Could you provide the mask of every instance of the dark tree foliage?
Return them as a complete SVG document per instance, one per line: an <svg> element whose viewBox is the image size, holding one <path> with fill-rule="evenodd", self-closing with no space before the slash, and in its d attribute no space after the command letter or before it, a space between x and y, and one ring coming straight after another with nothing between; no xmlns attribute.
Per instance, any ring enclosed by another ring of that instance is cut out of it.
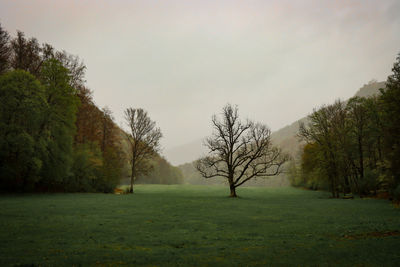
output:
<svg viewBox="0 0 400 267"><path fill-rule="evenodd" d="M236 197L236 188L253 178L260 177L274 176L280 174L282 164L287 161L287 156L283 154L280 150L272 145L271 138L271 131L267 126L249 121L242 122L239 118L238 109L236 106L228 105L223 108L222 119L220 119L214 114L212 121L214 132L212 136L206 139L205 144L209 150L209 155L200 159L196 163L196 168L204 178L223 177L227 179L229 183L231 197Z"/></svg>
<svg viewBox="0 0 400 267"><path fill-rule="evenodd" d="M304 148L302 160L302 167L303 175L310 173L309 162L310 157L315 159L315 166L310 170L317 170L322 179L326 178L333 197L339 197L339 192L350 193L369 194L369 190L376 189L376 184L371 184L371 179L366 177L366 173L377 167L378 163L379 145L374 143L371 139L380 137L378 132L373 130L377 123L374 117L375 113L371 111L378 109L378 103L372 99L368 99L355 97L349 100L346 106L341 100L332 105L324 106L319 109L314 111L309 117L309 124L300 124L299 136L309 144Z"/></svg>
<svg viewBox="0 0 400 267"><path fill-rule="evenodd" d="M37 77L39 77L41 65L44 62L41 56L41 51L42 51L41 47L36 38L26 39L24 33L20 31L17 32L17 37L11 41L12 54L11 61L11 67L14 69L20 69L25 70Z"/></svg>
<svg viewBox="0 0 400 267"><path fill-rule="evenodd" d="M361 196L375 194L379 191L389 191L393 197L400 199L400 92L400 53L393 67L393 74L388 77L385 88L381 90L381 95L368 97L355 97L350 99L346 105L337 102L333 105L325 106L313 112L309 117L309 124L300 126L299 135L309 144L304 147L300 174L293 170L292 180L294 184L312 187L316 176L318 181L328 180L334 197L339 197L339 192L348 193L356 193ZM314 166L309 162L314 161Z"/></svg>
<svg viewBox="0 0 400 267"><path fill-rule="evenodd" d="M92 97L92 93L88 88L81 86L77 92L80 102L79 108L77 114L77 119L76 123L77 131L74 138L74 142L77 154L74 173L81 177L80 179L74 179L74 183L87 177L82 170L87 170L92 169L92 173L97 173L96 178L89 184L93 187L91 191L111 192L119 183L123 174L122 171L124 167L125 157L123 150L123 146L121 142L121 131L114 121L111 111L107 108L99 109L94 103ZM79 160L80 156L84 160ZM81 164L86 165L84 168ZM100 162L101 164L95 164Z"/></svg>
<svg viewBox="0 0 400 267"><path fill-rule="evenodd" d="M400 196L400 53L399 53L392 69L393 73L387 78L386 89L382 91L382 96L381 96L383 108L384 136L385 150L385 154L389 163L390 172L393 180L393 187L399 187L399 198Z"/></svg>
<svg viewBox="0 0 400 267"><path fill-rule="evenodd" d="M9 34L0 27L0 75L9 70L21 70L5 76L2 85L2 106L1 135L1 164L2 179L1 187L6 190L75 191L91 191L112 192L121 179L124 162L124 155L121 143L121 131L115 124L110 110L106 108L101 111L93 102L91 92L85 86L85 66L77 56L73 56L64 51L57 51L49 44L40 45L36 38L27 39L23 32L18 31L16 37L10 40Z"/></svg>
<svg viewBox="0 0 400 267"><path fill-rule="evenodd" d="M86 67L82 61L78 58L80 57L69 54L65 51L56 51L51 45L46 43L41 46L36 38L26 39L24 33L20 31L17 32L17 37L11 40L9 47L11 48L9 57L9 65L14 69L21 69L29 72L39 78L40 78L41 70L43 63L50 59L55 59L61 63L64 68L68 69L69 83L72 87L77 88L84 85L85 81L84 77L85 73Z"/></svg>
<svg viewBox="0 0 400 267"><path fill-rule="evenodd" d="M75 133L75 123L78 104L78 99L75 93L75 89L70 86L70 78L68 69L64 68L60 62L54 59L50 59L44 63L40 75L43 86L45 90L45 95L47 103L47 108L45 117L41 126L41 135L45 137L48 143L46 152L44 156L44 163L41 174L43 183L47 185L56 185L60 186L67 181L72 163L72 153L73 137Z"/></svg>
<svg viewBox="0 0 400 267"><path fill-rule="evenodd" d="M100 111L93 101L92 91L85 87L80 87L77 91L77 95L80 101L79 108L77 114L77 118L76 123L77 131L75 135L74 140L75 144L94 143L101 143L101 135L102 129L101 125L102 115Z"/></svg>
<svg viewBox="0 0 400 267"><path fill-rule="evenodd" d="M17 191L32 190L35 183L40 179L39 175L43 162L41 156L47 145L47 141L41 133L41 126L47 109L47 105L45 95L45 90L35 78L35 77L24 71L19 70L10 72L4 75L0 76L0 175L0 186L1 190L10 191Z"/></svg>
<svg viewBox="0 0 400 267"><path fill-rule="evenodd" d="M11 50L9 42L10 37L9 36L8 32L7 32L1 27L1 23L0 25L0 75L6 72L9 68L9 62L11 54Z"/></svg>
<svg viewBox="0 0 400 267"><path fill-rule="evenodd" d="M171 166L168 161L163 158L159 156L155 156L153 159L149 160L152 167L151 171L146 174L139 175L136 183L151 184L183 184L183 175L181 171L178 167Z"/></svg>

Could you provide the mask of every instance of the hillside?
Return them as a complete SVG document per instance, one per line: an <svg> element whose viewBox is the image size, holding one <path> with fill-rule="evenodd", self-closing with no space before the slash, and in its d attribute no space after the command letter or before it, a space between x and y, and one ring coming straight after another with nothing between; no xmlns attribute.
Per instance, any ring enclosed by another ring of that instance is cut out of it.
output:
<svg viewBox="0 0 400 267"><path fill-rule="evenodd" d="M303 117L295 122L285 127L284 127L277 131L273 132L271 136L274 143L282 148L285 152L290 154L292 157L296 157L301 147L300 142L296 136L298 132L300 123L304 123L307 122L307 117ZM362 97L366 97L374 95L379 93L379 89L385 87L385 82L380 82L372 81L366 84L358 90L354 96Z"/></svg>
<svg viewBox="0 0 400 267"><path fill-rule="evenodd" d="M166 150L163 154L173 165L181 165L187 163L192 162L197 159L203 154L207 152L205 148L202 143L203 139L198 139L189 143ZM272 133L271 137L274 143L280 146L284 151L288 153L292 156L296 156L296 155L299 150L299 142L296 137L299 127L299 123L307 121L307 117L303 117L289 125L282 128ZM380 82L372 81L366 84L357 91L355 95L361 97L371 96L379 93L379 89L384 87L385 82Z"/></svg>
<svg viewBox="0 0 400 267"><path fill-rule="evenodd" d="M192 184L210 185L211 184L220 184L224 183L224 179L219 180L215 179L207 180L201 177L199 173L195 169L192 162L182 164L183 159L187 159L193 161L197 159L201 154L205 152L204 147L201 151L202 144L201 140L198 140L189 144L181 146L175 150L181 153L179 160L175 161L182 163L178 167L180 168L183 174L185 183ZM282 148L284 152L289 154L291 157L295 158L300 155L302 146L300 141L297 137L300 123L304 123L307 122L307 117L303 117L289 125L284 127L279 130L272 133L271 137L274 144ZM251 180L245 184L248 186L279 186L290 185L284 173L279 176L266 179ZM381 82L371 81L359 89L354 96L363 97L371 96L379 93L379 89L385 87L385 82ZM174 150L170 150L168 155L166 152L167 157L173 155ZM188 149L192 147L197 149L192 151Z"/></svg>

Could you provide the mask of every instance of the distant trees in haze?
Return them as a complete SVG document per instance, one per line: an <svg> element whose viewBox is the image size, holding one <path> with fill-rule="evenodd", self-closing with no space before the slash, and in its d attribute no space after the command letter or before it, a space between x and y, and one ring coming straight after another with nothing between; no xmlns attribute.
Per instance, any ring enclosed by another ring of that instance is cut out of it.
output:
<svg viewBox="0 0 400 267"><path fill-rule="evenodd" d="M181 184L184 182L184 178L183 174L180 169L180 168L170 165L167 160L155 154L151 159L148 159L148 163L151 167L151 171L147 173L143 173L138 175L134 182L145 184Z"/></svg>
<svg viewBox="0 0 400 267"><path fill-rule="evenodd" d="M320 188L326 185L332 193L332 197L339 197L339 193L356 193L362 195L374 194L379 190L389 190L393 196L400 198L400 118L400 53L393 67L393 74L388 77L385 88L381 90L381 95L369 97L353 97L346 103L338 101L331 105L327 105L315 110L309 117L309 123L300 125L299 136L308 143L304 148L300 166L292 166L291 177L293 184L304 185L313 188Z"/></svg>
<svg viewBox="0 0 400 267"><path fill-rule="evenodd" d="M267 126L247 120L243 122L239 119L238 108L229 104L223 108L222 117L221 119L214 115L212 121L214 131L212 136L206 139L205 144L209 150L209 155L200 159L196 163L196 168L204 178L222 177L226 178L229 184L231 197L237 197L235 189L253 178L260 177L274 176L280 174L282 164L287 161L287 156L283 154L280 150L272 145L271 138L271 131Z"/></svg>

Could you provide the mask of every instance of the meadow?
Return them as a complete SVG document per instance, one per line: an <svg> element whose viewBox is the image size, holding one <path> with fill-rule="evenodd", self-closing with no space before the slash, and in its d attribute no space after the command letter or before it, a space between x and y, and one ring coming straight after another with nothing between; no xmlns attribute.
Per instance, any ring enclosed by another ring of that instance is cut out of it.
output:
<svg viewBox="0 0 400 267"><path fill-rule="evenodd" d="M400 259L400 210L386 200L364 199L345 200L329 198L329 193L290 188L274 188L244 187L238 189L239 199L228 198L229 188L222 186L156 185L137 185L134 194L128 195L100 194L44 194L0 195L0 266L62 266L97 265L101 266L130 265L159 266L261 266L269 265L318 266L398 266Z"/></svg>

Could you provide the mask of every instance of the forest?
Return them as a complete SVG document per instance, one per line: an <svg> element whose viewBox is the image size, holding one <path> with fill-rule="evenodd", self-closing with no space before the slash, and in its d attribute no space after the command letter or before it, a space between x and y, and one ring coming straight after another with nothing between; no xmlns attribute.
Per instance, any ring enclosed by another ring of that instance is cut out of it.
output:
<svg viewBox="0 0 400 267"><path fill-rule="evenodd" d="M303 149L298 157L292 160L288 171L292 185L315 189L329 190L337 199L342 193L344 197L351 197L356 194L362 196L389 195L391 199L400 200L400 53L393 66L392 73L378 93L367 96L356 96L346 101L337 100L334 104L322 106L316 109L308 116L307 120L300 123L298 138L303 141Z"/></svg>
<svg viewBox="0 0 400 267"><path fill-rule="evenodd" d="M52 45L45 43L41 45L35 37L27 38L20 30L14 39L0 26L0 191L7 192L113 192L116 187L125 181L129 171L129 157L127 151L126 133L115 123L111 110L106 107L100 109L93 100L93 91L86 86L85 75L86 67L79 57L70 54L65 51L58 51ZM138 173L138 182L167 184L182 183L182 175L179 169L171 165L157 153L154 157L146 159L150 169L145 173Z"/></svg>

